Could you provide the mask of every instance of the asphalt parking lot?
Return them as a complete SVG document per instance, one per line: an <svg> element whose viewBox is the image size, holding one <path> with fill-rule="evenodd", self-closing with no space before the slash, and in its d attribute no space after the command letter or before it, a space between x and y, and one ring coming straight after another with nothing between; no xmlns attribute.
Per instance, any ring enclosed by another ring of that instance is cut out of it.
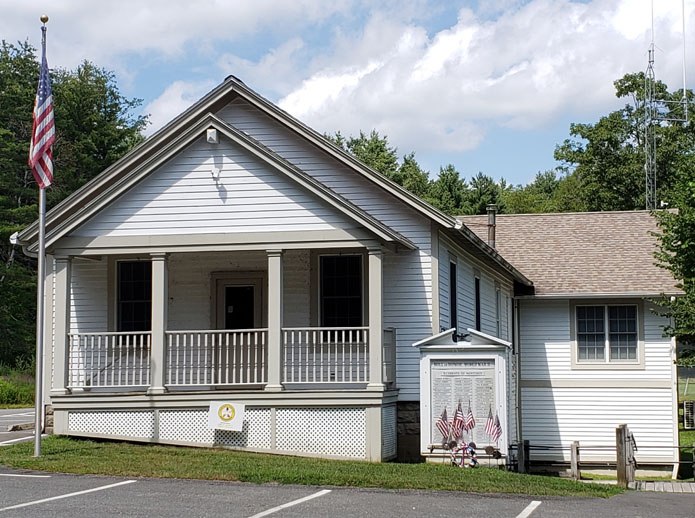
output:
<svg viewBox="0 0 695 518"><path fill-rule="evenodd" d="M102 516L153 517L230 517L259 518L264 516L281 517L310 517L347 516L376 518L381 517L503 517L522 518L603 516L633 518L660 516L674 518L695 516L695 497L691 495L630 492L610 499L545 498L541 497L475 494L425 491L398 491L370 489L267 485L210 481L132 478L44 473L0 467L0 516L20 516L24 517L67 516L74 518Z"/></svg>
<svg viewBox="0 0 695 518"><path fill-rule="evenodd" d="M12 444L33 437L35 431L31 430L25 430L14 432L9 432L8 427L12 425L33 422L34 418L34 410L31 408L21 408L19 409L0 409L0 446L8 444Z"/></svg>

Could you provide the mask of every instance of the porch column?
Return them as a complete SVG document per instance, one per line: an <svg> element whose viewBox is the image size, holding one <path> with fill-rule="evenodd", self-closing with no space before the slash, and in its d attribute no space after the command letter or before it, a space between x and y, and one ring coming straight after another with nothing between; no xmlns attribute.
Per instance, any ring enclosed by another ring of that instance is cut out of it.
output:
<svg viewBox="0 0 695 518"><path fill-rule="evenodd" d="M166 392L165 381L166 357L166 342L165 332L167 327L168 311L168 266L166 253L151 253L152 282L151 299L151 341L150 364L150 386L147 391L148 394L160 394Z"/></svg>
<svg viewBox="0 0 695 518"><path fill-rule="evenodd" d="M267 355L268 377L265 391L279 391L284 390L281 381L282 357L283 293L283 250L267 250L268 262L268 332Z"/></svg>
<svg viewBox="0 0 695 518"><path fill-rule="evenodd" d="M68 335L70 328L70 313L71 257L65 256L55 256L55 322L54 351L53 384L51 390L51 395L60 395L69 393L68 385L69 367L69 346ZM50 379L50 370L44 374ZM50 352L50 348L45 349Z"/></svg>
<svg viewBox="0 0 695 518"><path fill-rule="evenodd" d="M368 248L368 282L369 332L369 382L366 388L378 390L384 390L383 377L383 335L382 312L383 299L382 294L382 273L383 251L379 248Z"/></svg>

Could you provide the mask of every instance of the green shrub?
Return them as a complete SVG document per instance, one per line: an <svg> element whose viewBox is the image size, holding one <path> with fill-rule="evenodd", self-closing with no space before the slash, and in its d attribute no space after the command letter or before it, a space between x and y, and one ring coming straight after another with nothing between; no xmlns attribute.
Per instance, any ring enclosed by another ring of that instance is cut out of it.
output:
<svg viewBox="0 0 695 518"><path fill-rule="evenodd" d="M22 371L15 370L3 369L0 378L0 407L14 405L32 406L34 402L34 394L35 388L34 379L32 375Z"/></svg>

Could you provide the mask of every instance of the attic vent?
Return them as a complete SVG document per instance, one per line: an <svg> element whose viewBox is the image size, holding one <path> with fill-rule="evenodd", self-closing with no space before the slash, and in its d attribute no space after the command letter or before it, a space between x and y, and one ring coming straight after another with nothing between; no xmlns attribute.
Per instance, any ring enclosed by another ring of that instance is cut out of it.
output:
<svg viewBox="0 0 695 518"><path fill-rule="evenodd" d="M686 401L683 401L683 417L684 429L695 429L695 400L690 400Z"/></svg>

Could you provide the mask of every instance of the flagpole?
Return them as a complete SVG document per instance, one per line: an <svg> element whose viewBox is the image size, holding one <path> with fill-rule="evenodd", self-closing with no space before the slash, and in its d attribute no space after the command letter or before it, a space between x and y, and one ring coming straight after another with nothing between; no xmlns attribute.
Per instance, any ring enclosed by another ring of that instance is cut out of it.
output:
<svg viewBox="0 0 695 518"><path fill-rule="evenodd" d="M43 408L43 375L44 329L45 325L44 318L44 308L45 302L44 298L45 278L45 186L39 186L39 238L37 274L37 325L36 348L36 361L35 418L34 457L41 457L41 443ZM45 57L46 39L46 24L48 17L44 13L41 17L42 24L42 52Z"/></svg>

